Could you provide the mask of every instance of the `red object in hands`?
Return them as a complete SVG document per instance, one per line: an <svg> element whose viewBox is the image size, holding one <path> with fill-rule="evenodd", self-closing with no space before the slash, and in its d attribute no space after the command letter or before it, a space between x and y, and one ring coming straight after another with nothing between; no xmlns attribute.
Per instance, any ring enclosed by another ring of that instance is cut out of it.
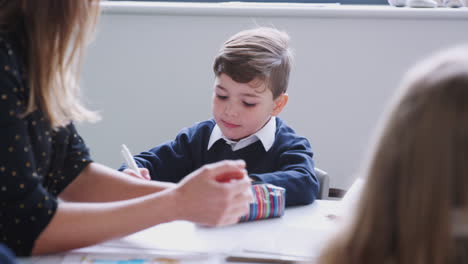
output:
<svg viewBox="0 0 468 264"><path fill-rule="evenodd" d="M244 174L243 173L239 171L234 171L236 172L229 172L218 175L215 177L216 181L223 183L226 183L231 181L232 180L238 180L243 178L244 176Z"/></svg>

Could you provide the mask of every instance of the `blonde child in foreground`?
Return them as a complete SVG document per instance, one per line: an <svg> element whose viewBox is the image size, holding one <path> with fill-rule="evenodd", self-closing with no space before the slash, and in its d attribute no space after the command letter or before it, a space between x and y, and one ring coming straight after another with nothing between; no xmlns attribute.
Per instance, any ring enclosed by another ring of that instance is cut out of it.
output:
<svg viewBox="0 0 468 264"><path fill-rule="evenodd" d="M468 46L456 48L437 55L418 65L408 73L399 92L387 114L365 170L366 182L356 215L345 232L339 234L324 251L319 259L318 263L337 264L388 263L397 264L468 263L468 131Z"/></svg>

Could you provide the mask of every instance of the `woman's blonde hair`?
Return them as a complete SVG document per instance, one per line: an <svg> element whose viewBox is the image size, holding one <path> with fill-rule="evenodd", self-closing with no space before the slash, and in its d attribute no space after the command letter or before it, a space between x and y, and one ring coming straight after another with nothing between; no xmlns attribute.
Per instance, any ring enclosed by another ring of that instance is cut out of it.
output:
<svg viewBox="0 0 468 264"><path fill-rule="evenodd" d="M90 111L83 106L80 99L79 72L85 47L94 31L99 13L99 0L0 0L0 26L2 30L19 32L22 49L25 53L26 79L30 89L30 95L25 115L39 109L45 114L54 128L63 126L73 121L94 121L98 119L98 115L94 112Z"/></svg>
<svg viewBox="0 0 468 264"><path fill-rule="evenodd" d="M384 263L409 264L468 263L468 241L467 236L458 237L453 234L454 211L461 211L466 215L468 203L468 47L459 47L434 56L413 68L407 75L383 122L364 174L367 180L355 217L347 230L336 238L323 253L318 263L329 264L345 263L349 264Z"/></svg>

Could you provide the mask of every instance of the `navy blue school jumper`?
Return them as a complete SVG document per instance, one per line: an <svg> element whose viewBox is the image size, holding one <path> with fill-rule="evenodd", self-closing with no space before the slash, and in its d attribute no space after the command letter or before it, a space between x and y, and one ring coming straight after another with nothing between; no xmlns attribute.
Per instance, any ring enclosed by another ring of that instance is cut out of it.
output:
<svg viewBox="0 0 468 264"><path fill-rule="evenodd" d="M246 147L235 151L222 139L218 140L209 150L207 148L211 133L216 124L213 119L198 123L191 127L183 129L174 140L155 147L134 157L137 165L148 169L153 180L177 183L188 174L206 164L228 159L244 159L249 176L257 182L269 183L286 189L286 206L311 204L316 198L320 187L314 172L313 152L307 139L299 136L280 118L276 117L276 124L275 139L271 148L266 152L260 140ZM127 168L123 165L119 170Z"/></svg>

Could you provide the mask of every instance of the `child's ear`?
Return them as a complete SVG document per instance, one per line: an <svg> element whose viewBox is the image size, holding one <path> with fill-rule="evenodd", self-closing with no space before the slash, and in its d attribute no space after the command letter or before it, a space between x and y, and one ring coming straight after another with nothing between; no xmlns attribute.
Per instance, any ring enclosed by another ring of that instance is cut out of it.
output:
<svg viewBox="0 0 468 264"><path fill-rule="evenodd" d="M272 116L277 116L283 109L287 103L288 101L288 94L284 93L274 100L275 105L272 112Z"/></svg>

